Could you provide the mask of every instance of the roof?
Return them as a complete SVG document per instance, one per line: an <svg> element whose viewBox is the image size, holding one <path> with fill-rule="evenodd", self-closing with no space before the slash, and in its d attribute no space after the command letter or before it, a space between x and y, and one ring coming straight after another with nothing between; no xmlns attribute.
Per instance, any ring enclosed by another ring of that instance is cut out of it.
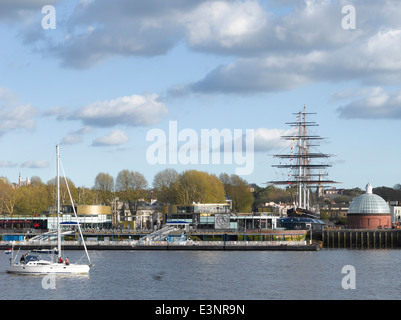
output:
<svg viewBox="0 0 401 320"><path fill-rule="evenodd" d="M359 196L355 198L349 207L348 214L390 214L390 210L389 206L385 200L379 196L372 193L372 187L369 183L366 187L366 193Z"/></svg>
<svg viewBox="0 0 401 320"><path fill-rule="evenodd" d="M326 223L322 221L322 220L305 217L283 217L285 218L280 218L279 221L281 223L309 223L325 225Z"/></svg>

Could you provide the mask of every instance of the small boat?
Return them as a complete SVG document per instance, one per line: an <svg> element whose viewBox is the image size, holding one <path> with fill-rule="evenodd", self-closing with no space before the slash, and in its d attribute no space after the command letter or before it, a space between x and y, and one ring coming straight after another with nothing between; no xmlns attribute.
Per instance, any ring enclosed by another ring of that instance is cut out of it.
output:
<svg viewBox="0 0 401 320"><path fill-rule="evenodd" d="M17 257L14 257L13 250L11 251L12 257L10 260L10 266L7 271L8 273L19 274L88 274L92 265L90 259L79 223L77 223L78 228L82 241L88 261L88 264L77 264L69 263L68 258L64 262L62 258L61 240L60 207L60 177L59 170L60 164L59 145L56 146L57 156L57 216L58 220L57 237L57 249L49 250L32 250L31 252L22 255L19 261L16 261ZM56 253L58 258L49 260L42 259L41 256L30 253L35 251L37 253ZM77 221L79 220L74 208L74 213ZM70 199L72 204L72 198L70 193ZM67 183L67 188L69 193L69 189Z"/></svg>

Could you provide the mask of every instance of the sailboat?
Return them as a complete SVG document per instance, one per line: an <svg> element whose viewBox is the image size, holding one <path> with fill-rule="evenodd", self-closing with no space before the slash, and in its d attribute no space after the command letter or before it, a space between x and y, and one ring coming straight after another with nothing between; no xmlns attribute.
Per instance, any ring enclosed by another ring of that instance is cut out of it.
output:
<svg viewBox="0 0 401 320"><path fill-rule="evenodd" d="M61 212L60 207L60 160L59 145L56 146L57 160L57 218L58 222L57 233L57 250L55 250L57 257L56 261L42 259L41 256L37 255L33 252L30 252L22 257L20 261L16 261L17 256L14 258L13 252L10 261L10 266L7 271L8 273L21 274L88 274L92 265L90 259L78 220L72 200L71 194L67 183L67 188L69 193L77 224L87 258L89 264L77 264L71 263L62 261L61 232L60 216Z"/></svg>

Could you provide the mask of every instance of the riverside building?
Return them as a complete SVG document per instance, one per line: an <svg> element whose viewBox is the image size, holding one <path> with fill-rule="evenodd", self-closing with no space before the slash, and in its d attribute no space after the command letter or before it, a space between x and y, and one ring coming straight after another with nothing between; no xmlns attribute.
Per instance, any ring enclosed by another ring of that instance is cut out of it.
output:
<svg viewBox="0 0 401 320"><path fill-rule="evenodd" d="M347 216L347 227L355 229L368 229L391 228L392 224L391 217L390 208L386 201L379 196L372 193L372 187L369 182L366 186L366 193L355 198L350 205Z"/></svg>

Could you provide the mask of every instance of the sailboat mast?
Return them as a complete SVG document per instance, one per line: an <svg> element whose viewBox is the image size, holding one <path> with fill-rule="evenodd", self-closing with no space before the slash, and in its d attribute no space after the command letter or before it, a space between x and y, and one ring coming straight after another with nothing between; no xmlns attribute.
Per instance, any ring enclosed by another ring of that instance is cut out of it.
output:
<svg viewBox="0 0 401 320"><path fill-rule="evenodd" d="M58 253L58 258L62 257L61 256L61 234L60 215L60 183L59 164L59 145L56 146L57 162L57 226L57 233Z"/></svg>

